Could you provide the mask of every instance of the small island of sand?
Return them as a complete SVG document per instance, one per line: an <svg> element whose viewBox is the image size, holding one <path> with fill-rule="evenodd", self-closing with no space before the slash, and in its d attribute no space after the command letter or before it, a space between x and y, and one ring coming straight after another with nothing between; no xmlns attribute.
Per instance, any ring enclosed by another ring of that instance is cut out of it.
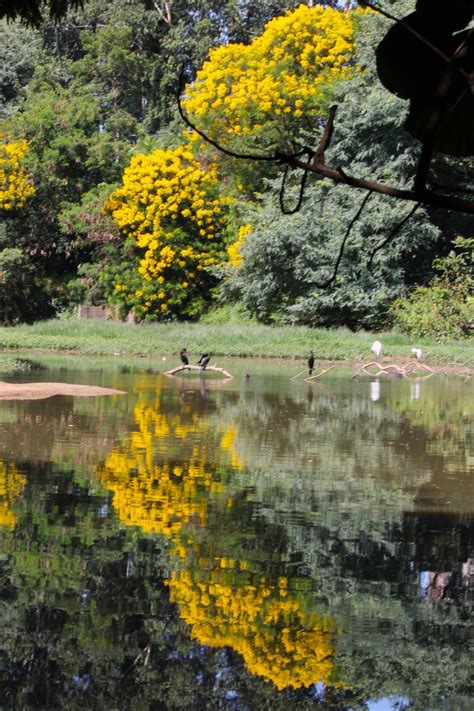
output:
<svg viewBox="0 0 474 711"><path fill-rule="evenodd" d="M52 382L24 383L9 383L0 381L0 400L32 400L49 398L58 395L62 395L78 397L84 397L125 394L125 391L96 386L91 386L79 384L60 383Z"/></svg>

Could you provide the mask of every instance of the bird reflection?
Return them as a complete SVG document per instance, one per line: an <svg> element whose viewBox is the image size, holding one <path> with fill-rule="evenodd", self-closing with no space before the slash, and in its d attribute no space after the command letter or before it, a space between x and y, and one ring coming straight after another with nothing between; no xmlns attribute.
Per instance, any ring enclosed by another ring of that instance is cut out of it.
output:
<svg viewBox="0 0 474 711"><path fill-rule="evenodd" d="M370 399L375 402L379 400L380 398L380 382L379 380L375 380L370 382Z"/></svg>

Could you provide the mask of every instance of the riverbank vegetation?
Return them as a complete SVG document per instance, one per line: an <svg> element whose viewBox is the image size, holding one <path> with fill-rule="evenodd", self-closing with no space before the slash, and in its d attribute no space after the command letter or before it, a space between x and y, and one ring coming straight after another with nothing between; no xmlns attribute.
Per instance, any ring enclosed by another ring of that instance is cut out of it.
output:
<svg viewBox="0 0 474 711"><path fill-rule="evenodd" d="M325 331L310 332L294 346L280 344L278 333L293 333L292 326L385 330L394 326L414 336L443 341L468 337L474 321L472 266L473 216L421 205L412 215L412 205L371 193L347 240L345 235L361 205L360 191L311 175L300 211L292 211L298 200L298 180L293 170L281 196L281 168L276 161L241 161L221 153L186 128L177 113L178 65L184 65L183 111L213 140L238 153L268 154L300 145L317 145L332 105L339 105L328 160L347 173L408 188L421 146L405 129L407 103L387 91L378 80L374 51L391 22L376 13L361 10L355 2L317 4L288 0L257 3L206 0L166 3L91 0L56 22L44 21L36 28L0 21L0 52L3 68L0 81L0 323L28 323L74 312L79 304L106 305L121 317L150 322L197 321L221 304L237 304L248 319L289 328L286 332L245 325L245 330L219 334L219 349L230 354L300 357L310 343L326 342ZM429 179L450 184L452 190L469 183L470 159L436 154ZM66 320L59 326L45 325L44 331L10 331L4 343L37 335L36 348L52 342L48 329L63 328L61 349L71 343ZM356 357L360 348L346 348L337 329L318 357ZM199 329L187 325L163 328L160 333L182 333L188 345L203 343L210 324ZM415 0L395 2L399 16L413 10ZM463 263L462 272L447 268L446 261ZM136 339L146 351L145 330ZM397 334L389 337L397 349Z"/></svg>
<svg viewBox="0 0 474 711"><path fill-rule="evenodd" d="M155 323L132 324L72 319L59 319L39 322L35 324L0 328L0 347L10 360L12 350L59 351L85 355L112 356L123 359L134 356L142 356L160 361L163 356L171 363L173 356L179 364L179 352L184 346L196 361L202 352L211 352L215 356L306 360L311 349L318 360L345 361L367 361L372 359L371 346L375 338L382 341L386 358L404 361L413 357L412 346L421 348L427 362L440 363L452 362L474 366L473 339L439 343L427 337L414 340L408 336L393 331L377 334L365 331L353 332L346 328L312 328L301 326L270 326L243 319L239 311L225 308L209 314L208 323Z"/></svg>

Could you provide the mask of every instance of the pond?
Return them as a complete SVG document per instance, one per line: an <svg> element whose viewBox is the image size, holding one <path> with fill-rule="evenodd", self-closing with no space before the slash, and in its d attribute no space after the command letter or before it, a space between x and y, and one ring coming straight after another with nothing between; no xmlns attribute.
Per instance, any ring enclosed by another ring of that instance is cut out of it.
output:
<svg viewBox="0 0 474 711"><path fill-rule="evenodd" d="M379 381L333 370L315 383L291 382L288 364L222 362L239 375L225 383L211 374L170 378L141 366L90 365L68 359L42 362L42 369L24 374L24 380L84 383L126 390L123 396L4 401L0 403L0 703L1 709L281 709L382 710L406 708L461 711L472 709L472 612L474 596L474 459L472 450L474 385L454 376Z"/></svg>

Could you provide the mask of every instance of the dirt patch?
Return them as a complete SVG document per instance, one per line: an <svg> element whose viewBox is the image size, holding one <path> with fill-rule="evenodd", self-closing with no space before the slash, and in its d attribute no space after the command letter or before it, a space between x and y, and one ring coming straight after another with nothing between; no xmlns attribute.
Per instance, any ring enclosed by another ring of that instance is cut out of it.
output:
<svg viewBox="0 0 474 711"><path fill-rule="evenodd" d="M125 394L125 391L118 390L95 386L90 386L77 384L42 382L38 383L9 383L0 381L0 400L30 400L43 399L59 395L64 395L78 397L84 397Z"/></svg>

